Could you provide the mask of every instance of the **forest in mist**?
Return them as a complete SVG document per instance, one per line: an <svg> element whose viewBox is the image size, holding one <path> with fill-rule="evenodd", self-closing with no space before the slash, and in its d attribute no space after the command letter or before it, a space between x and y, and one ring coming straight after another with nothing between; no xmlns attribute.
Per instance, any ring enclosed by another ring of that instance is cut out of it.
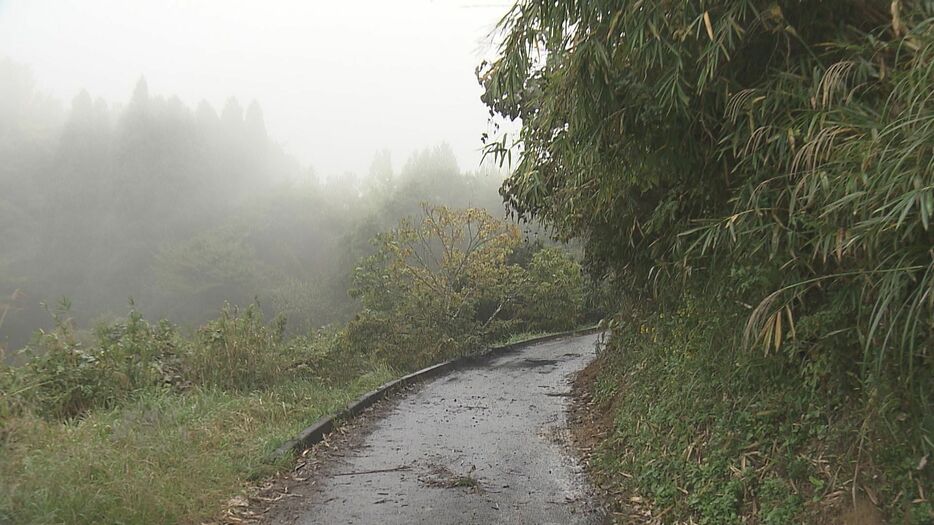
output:
<svg viewBox="0 0 934 525"><path fill-rule="evenodd" d="M503 204L497 192L503 176L492 170L463 171L447 144L428 145L396 167L389 151L360 152L373 159L368 173L319 173L295 160L267 134L260 104L229 99L219 111L205 101L191 108L176 97L151 93L141 77L125 106L111 104L82 90L68 105L44 95L26 66L0 59L0 316L0 345L9 352L25 345L34 331L53 324L48 311L67 307L70 316L87 325L124 315L130 301L147 315L193 326L215 317L225 302L243 305L257 300L267 315L285 314L290 332L300 332L348 319L357 307L347 292L355 263L371 251L370 238L416 211L422 202L485 208L502 217Z"/></svg>

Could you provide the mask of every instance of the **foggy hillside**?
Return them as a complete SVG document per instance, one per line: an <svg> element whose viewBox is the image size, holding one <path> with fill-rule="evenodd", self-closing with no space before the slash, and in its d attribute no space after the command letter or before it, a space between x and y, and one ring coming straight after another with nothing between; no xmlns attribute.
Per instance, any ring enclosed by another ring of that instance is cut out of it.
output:
<svg viewBox="0 0 934 525"><path fill-rule="evenodd" d="M390 151L373 152L369 173L320 174L293 159L267 132L260 102L229 99L220 110L203 101L192 109L173 96L151 93L141 77L125 106L113 105L82 90L64 107L37 87L28 68L5 59L0 64L0 235L0 307L8 310L0 335L0 343L11 349L22 347L35 329L51 325L42 303L55 310L64 298L71 302L70 314L87 323L124 314L130 300L149 316L169 318L191 327L214 316L225 302L243 305L257 298L268 314L283 313L290 319L290 329L299 331L346 319L356 307L346 291L355 261L369 250L369 238L417 210L421 201L461 206L480 206L502 215L502 205L496 190L502 178L495 173L464 173L447 144L428 146L396 167Z"/></svg>

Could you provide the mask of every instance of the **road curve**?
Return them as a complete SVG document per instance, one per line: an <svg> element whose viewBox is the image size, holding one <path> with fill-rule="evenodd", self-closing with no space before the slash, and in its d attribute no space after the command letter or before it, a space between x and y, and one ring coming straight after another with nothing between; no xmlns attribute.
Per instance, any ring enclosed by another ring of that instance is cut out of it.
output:
<svg viewBox="0 0 934 525"><path fill-rule="evenodd" d="M597 335L586 335L543 343L503 354L432 380L402 400L383 417L375 421L361 445L332 460L310 482L313 486L296 510L273 519L277 523L304 524L546 524L596 524L605 522L579 464L567 451L566 413L570 375L584 367L594 356Z"/></svg>

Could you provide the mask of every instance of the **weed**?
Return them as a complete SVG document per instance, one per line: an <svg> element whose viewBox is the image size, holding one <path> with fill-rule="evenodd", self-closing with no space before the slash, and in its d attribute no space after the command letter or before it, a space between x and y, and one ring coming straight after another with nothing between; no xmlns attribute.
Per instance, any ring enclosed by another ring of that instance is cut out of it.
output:
<svg viewBox="0 0 934 525"><path fill-rule="evenodd" d="M393 377L386 369L376 369L336 388L311 381L282 381L254 393L227 392L214 388L195 388L182 394L156 389L141 393L135 401L115 409L94 411L82 419L61 424L29 416L16 417L3 423L10 433L0 451L0 499L0 522L23 523L125 523L132 524L198 522L211 517L246 481L271 474L278 466L263 462L273 449L316 418L334 411L356 397Z"/></svg>
<svg viewBox="0 0 934 525"><path fill-rule="evenodd" d="M600 359L601 371L592 386L595 399L616 409L613 429L594 460L599 473L622 490L646 496L671 519L693 519L698 523L736 523L751 519L767 524L811 522L828 513L833 514L850 505L852 492L870 491L886 515L903 518L909 523L922 523L931 516L926 496L932 483L931 472L916 468L930 446L923 438L930 435L929 406L913 406L906 392L878 383L857 382L829 368L814 371L797 367L794 354L765 355L744 350L737 330L746 311L712 297L702 298L688 293L673 310L630 309Z"/></svg>

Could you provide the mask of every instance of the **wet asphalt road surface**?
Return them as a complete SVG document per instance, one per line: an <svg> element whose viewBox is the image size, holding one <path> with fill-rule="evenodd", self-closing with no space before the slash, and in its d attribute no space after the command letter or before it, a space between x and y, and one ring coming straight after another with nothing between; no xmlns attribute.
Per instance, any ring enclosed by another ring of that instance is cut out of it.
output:
<svg viewBox="0 0 934 525"><path fill-rule="evenodd" d="M311 482L314 487L295 513L277 522L305 524L597 524L606 521L594 501L581 466L569 452L566 418L570 375L584 367L594 357L596 334L548 342L510 352L432 380L402 400L374 425L361 444L334 460Z"/></svg>

